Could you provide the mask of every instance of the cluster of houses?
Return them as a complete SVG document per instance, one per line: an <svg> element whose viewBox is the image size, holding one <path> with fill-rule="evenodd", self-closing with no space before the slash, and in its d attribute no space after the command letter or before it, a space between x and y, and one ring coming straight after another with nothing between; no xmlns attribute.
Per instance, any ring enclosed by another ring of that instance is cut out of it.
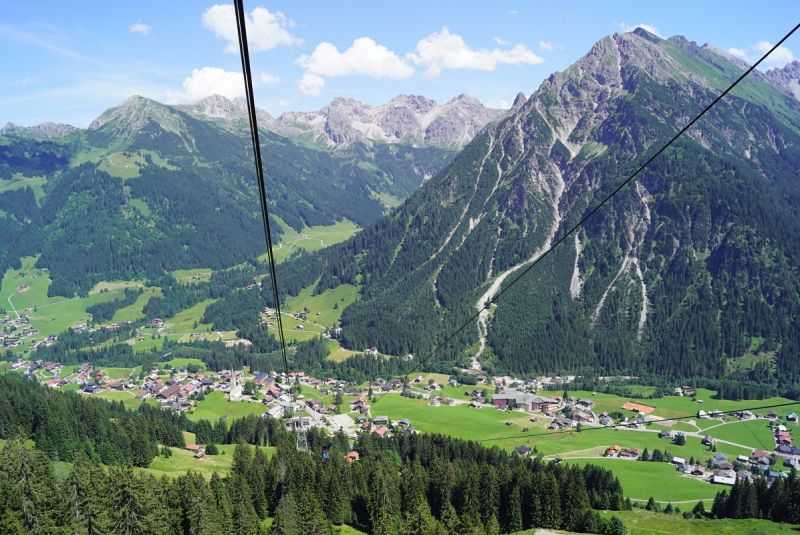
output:
<svg viewBox="0 0 800 535"><path fill-rule="evenodd" d="M28 348L27 352L42 345L50 346L57 338L53 335L34 340L33 337L39 334L40 331L30 326L30 316L23 313L18 318L14 319L7 315L2 319L3 327L3 332L0 332L0 347L7 349L12 349L22 346L27 343Z"/></svg>
<svg viewBox="0 0 800 535"><path fill-rule="evenodd" d="M617 445L613 445L608 448L606 454L608 457L612 457L628 459L638 459L641 454L639 449L634 447L628 448L623 448Z"/></svg>
<svg viewBox="0 0 800 535"><path fill-rule="evenodd" d="M681 386L677 386L672 392L664 392L664 395L669 396L669 395L680 396L687 396L691 397L695 395L694 389L691 386L685 385Z"/></svg>

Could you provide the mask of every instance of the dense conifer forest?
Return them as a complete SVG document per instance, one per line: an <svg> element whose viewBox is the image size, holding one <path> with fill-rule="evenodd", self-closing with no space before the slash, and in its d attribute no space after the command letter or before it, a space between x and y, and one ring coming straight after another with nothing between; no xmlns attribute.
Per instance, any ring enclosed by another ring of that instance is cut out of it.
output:
<svg viewBox="0 0 800 535"><path fill-rule="evenodd" d="M121 405L52 390L5 375L1 379L0 420L6 441L0 448L0 526L6 533L128 533L133 534L266 533L261 520L275 518L269 534L335 534L334 526L352 522L365 527L370 534L499 534L537 527L596 533L617 533L615 523L600 516L596 509L615 510L631 508L618 481L605 469L589 466L582 468L511 455L502 450L438 435L403 435L389 439L366 434L354 444L360 458L350 464L344 456L352 450L345 434L329 437L315 430L308 433L310 453L296 452L293 435L282 429L280 422L253 416L234 421L229 430L224 420L196 424L144 404L136 411L125 411ZM201 444L237 443L231 471L224 479L215 474L209 481L191 472L172 480L134 473L132 466L146 467L156 454L166 454L160 446L184 448L181 431L192 428ZM58 462L71 462L71 469L55 471ZM262 446L278 448L268 457ZM35 449L23 441L35 437Z"/></svg>

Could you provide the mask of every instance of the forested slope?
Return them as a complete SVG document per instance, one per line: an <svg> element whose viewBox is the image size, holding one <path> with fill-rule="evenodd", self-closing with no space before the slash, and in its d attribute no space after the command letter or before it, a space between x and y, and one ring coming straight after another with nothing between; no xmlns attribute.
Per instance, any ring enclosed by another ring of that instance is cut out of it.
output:
<svg viewBox="0 0 800 535"><path fill-rule="evenodd" d="M800 207L800 102L757 75L746 80L581 229L500 298L497 306L437 354L437 360L465 366L476 353L486 369L521 374L576 372L604 375L612 373L654 374L684 377L729 377L737 357L754 353L775 366L770 381L779 381L785 391L800 395L797 368L800 245L798 215ZM710 46L699 47L679 36L664 40L643 31L603 38L586 56L562 73L554 73L514 114L487 128L445 169L398 208L348 241L328 250L306 255L280 267L281 292L292 295L318 281L315 292L344 283L360 285L361 299L344 310L342 322L344 345L357 350L375 346L385 353L426 355L612 191L743 71Z"/></svg>

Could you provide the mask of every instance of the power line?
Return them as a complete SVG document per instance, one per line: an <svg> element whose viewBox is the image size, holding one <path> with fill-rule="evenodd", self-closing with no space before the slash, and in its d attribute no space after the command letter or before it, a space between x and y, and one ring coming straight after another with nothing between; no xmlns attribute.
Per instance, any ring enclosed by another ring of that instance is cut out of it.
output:
<svg viewBox="0 0 800 535"><path fill-rule="evenodd" d="M264 229L270 267L270 277L273 290L273 296L277 313L276 314L285 370L288 378L289 368L283 329L274 257L272 247L272 241L268 209L268 203L266 194L256 112L254 101L252 81L246 31L245 14L242 0L234 0L239 43L245 86L247 109L260 196L260 201L262 209L262 221Z"/></svg>
<svg viewBox="0 0 800 535"><path fill-rule="evenodd" d="M693 125L734 88L800 27L799 23L735 81L709 104L705 109L685 126L630 176L624 181L610 194L535 260L498 293L489 300L472 316L454 332L441 343L425 358L407 374L414 373L465 328L481 315L480 314L489 309L490 305L497 302L498 298L515 284L544 258L571 235L623 188L635 178L643 170ZM378 402L387 394L383 393L373 404Z"/></svg>
<svg viewBox="0 0 800 535"><path fill-rule="evenodd" d="M479 443L492 442L506 440L514 440L522 438L545 437L563 434L569 434L577 432L575 429L548 432L524 433L500 437L481 439L461 439L459 440ZM741 411L756 411L760 410L800 405L800 400L793 402L757 407L743 408L727 411L719 411L718 414L730 414ZM442 446L459 443L452 439L451 441L443 441L432 444L418 445L407 445L408 449L426 446ZM661 421L677 421L689 419L698 417L695 415L688 415L684 416L671 418L666 418ZM590 427L582 429L581 433L609 429L606 427ZM756 437L759 443L766 448L762 442ZM658 421L648 422L651 423L658 423Z"/></svg>
<svg viewBox="0 0 800 535"><path fill-rule="evenodd" d="M285 371L288 379L289 369L282 319L274 256L272 248L272 241L267 201L263 171L263 164L261 155L256 111L253 93L252 80L246 31L246 16L242 0L234 0L241 59L245 84L246 99L257 175L262 213L262 218L266 239L272 288ZM295 394L292 398L292 414L294 418L294 428L296 436L296 446L299 451L308 451L308 446L305 428L303 424L302 412L297 407Z"/></svg>

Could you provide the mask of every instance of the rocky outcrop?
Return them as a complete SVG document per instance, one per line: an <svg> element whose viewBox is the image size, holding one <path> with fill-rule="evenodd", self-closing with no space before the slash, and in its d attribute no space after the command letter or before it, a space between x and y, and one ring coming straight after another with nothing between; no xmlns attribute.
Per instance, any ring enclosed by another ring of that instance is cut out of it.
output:
<svg viewBox="0 0 800 535"><path fill-rule="evenodd" d="M800 61L796 60L789 63L781 69L776 68L771 69L764 73L764 77L767 81L785 93L792 96L800 101Z"/></svg>
<svg viewBox="0 0 800 535"><path fill-rule="evenodd" d="M60 138L68 135L77 130L74 126L61 123L46 122L38 125L29 127L19 126L9 122L0 130L0 134L11 134L23 137L27 137L37 139L45 139Z"/></svg>
<svg viewBox="0 0 800 535"><path fill-rule="evenodd" d="M418 95L399 95L383 106L372 106L350 98L337 98L317 112L286 112L277 119L276 132L292 135L301 130L309 134L315 139L324 141L328 146L345 145L358 141L364 142L379 141L390 143L405 143L418 146L428 145L456 149L463 148L487 124L505 115L507 111L487 107L475 98L463 94L440 106L434 101Z"/></svg>

